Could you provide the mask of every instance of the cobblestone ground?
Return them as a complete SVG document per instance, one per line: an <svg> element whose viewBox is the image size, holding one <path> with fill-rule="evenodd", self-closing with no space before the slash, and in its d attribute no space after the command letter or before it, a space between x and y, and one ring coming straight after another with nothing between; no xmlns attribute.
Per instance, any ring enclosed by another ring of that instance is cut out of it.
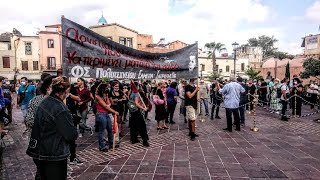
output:
<svg viewBox="0 0 320 180"><path fill-rule="evenodd" d="M192 180L201 179L205 180L212 179L320 179L320 125L312 120L320 117L319 113L303 118L292 119L288 122L280 121L276 114L272 114L262 108L258 109L256 118L259 131L255 132L249 131L253 124L254 115L247 115L246 127L242 128L240 132L235 131L231 133L221 131L226 125L224 108L220 111L222 120L211 120L206 117L204 122L197 121L197 133L201 136L194 141L190 141L187 135L188 130L182 116L179 115L177 106L175 117L177 124L171 125L169 130L156 131L155 120L147 121L150 138L150 148L145 148L140 144L130 145L128 129L124 129L125 135L121 142L121 147L114 152L101 153L98 149L97 134L91 136L87 134L77 140L77 154L85 164L77 166L68 166L68 179L89 180L93 179L146 180L152 179L157 180L175 179ZM14 122L9 128L9 133L2 142L3 150L0 167L0 178L14 180L34 179L35 167L31 158L26 155L27 139L22 135L24 128L21 110L14 110ZM89 123L93 126L94 116L89 114ZM154 112L149 115L149 119L154 119ZM303 110L303 114L309 113L307 107Z"/></svg>

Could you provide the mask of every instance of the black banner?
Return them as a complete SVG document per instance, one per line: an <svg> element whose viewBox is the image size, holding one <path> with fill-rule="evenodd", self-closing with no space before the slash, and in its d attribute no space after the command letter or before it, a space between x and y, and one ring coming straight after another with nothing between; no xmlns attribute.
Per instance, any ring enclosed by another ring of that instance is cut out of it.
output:
<svg viewBox="0 0 320 180"><path fill-rule="evenodd" d="M63 71L66 76L71 77L98 78L121 79L178 79L182 78L186 79L198 77L198 48L197 43L188 46L178 50L166 53L152 53L141 51L127 47L106 38L80 25L65 18L62 18L62 43L63 65Z"/></svg>

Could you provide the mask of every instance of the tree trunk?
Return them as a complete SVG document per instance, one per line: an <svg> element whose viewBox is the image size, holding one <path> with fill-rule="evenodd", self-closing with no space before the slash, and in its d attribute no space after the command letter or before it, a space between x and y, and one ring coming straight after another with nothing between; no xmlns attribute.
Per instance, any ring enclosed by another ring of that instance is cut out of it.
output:
<svg viewBox="0 0 320 180"><path fill-rule="evenodd" d="M212 66L213 73L217 71L216 66L216 59L215 50L213 50L212 55L212 62L213 68Z"/></svg>

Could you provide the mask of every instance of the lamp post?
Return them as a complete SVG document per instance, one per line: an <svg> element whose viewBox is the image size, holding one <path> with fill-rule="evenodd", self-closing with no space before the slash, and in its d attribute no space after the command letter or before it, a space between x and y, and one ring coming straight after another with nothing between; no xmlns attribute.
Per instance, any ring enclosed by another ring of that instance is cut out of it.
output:
<svg viewBox="0 0 320 180"><path fill-rule="evenodd" d="M236 78L236 52L239 45L237 42L233 42L235 43L232 43L234 54L234 78Z"/></svg>
<svg viewBox="0 0 320 180"><path fill-rule="evenodd" d="M201 81L203 77L202 73L204 70L204 64L200 64L201 68L201 72L200 70L201 74Z"/></svg>

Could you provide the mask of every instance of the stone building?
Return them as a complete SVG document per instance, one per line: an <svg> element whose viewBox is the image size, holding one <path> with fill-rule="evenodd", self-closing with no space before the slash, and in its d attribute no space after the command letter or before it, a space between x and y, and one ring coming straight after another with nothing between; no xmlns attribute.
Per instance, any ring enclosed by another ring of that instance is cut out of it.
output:
<svg viewBox="0 0 320 180"><path fill-rule="evenodd" d="M37 34L39 34L40 55L40 66L42 71L50 73L55 73L57 69L61 68L62 60L61 52L62 52L61 46L62 38L60 34L58 33L61 33L61 24L58 24L54 25L49 25L45 26L46 30L45 31L41 31Z"/></svg>
<svg viewBox="0 0 320 180"><path fill-rule="evenodd" d="M8 32L0 35L0 72L1 76L3 76L8 78L11 80L15 79L14 78L14 73L16 65L15 64L15 58L14 51L12 48L12 33L8 33Z"/></svg>
<svg viewBox="0 0 320 180"><path fill-rule="evenodd" d="M304 55L308 57L320 57L320 34L315 34L317 35L309 35L304 37L302 42L301 47L304 47Z"/></svg>

